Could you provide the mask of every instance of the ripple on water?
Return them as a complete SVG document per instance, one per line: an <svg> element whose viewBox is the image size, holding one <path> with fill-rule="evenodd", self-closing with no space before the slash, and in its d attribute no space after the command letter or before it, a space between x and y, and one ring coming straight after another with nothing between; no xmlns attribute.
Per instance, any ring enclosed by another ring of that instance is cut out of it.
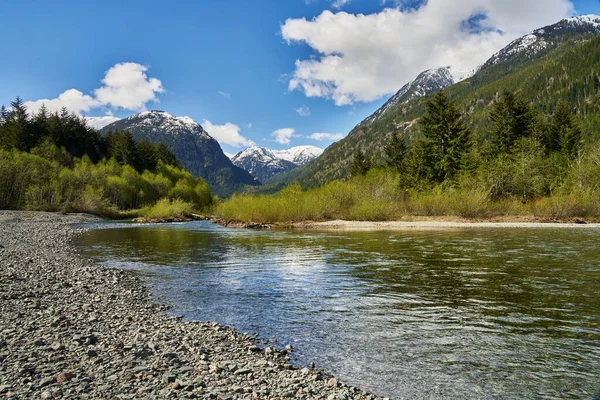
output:
<svg viewBox="0 0 600 400"><path fill-rule="evenodd" d="M600 390L600 274L598 241L600 233L594 230L519 229L511 230L475 229L460 231L321 233L281 231L261 232L229 229L202 222L163 226L120 227L92 230L80 239L81 251L109 265L132 270L151 280L156 293L174 305L174 312L190 319L214 320L246 332L255 332L266 338L277 337L280 344L295 343L295 356L300 364L314 361L348 382L396 398L465 399L492 398L512 399L535 398L590 398Z"/></svg>

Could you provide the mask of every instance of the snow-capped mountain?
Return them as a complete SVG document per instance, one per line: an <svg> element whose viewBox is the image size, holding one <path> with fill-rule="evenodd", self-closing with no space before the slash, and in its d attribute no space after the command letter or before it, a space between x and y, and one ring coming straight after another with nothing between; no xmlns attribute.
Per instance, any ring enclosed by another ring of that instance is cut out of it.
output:
<svg viewBox="0 0 600 400"><path fill-rule="evenodd" d="M206 138L211 138L205 130L196 122L191 118L187 116L182 116L178 117L166 112L158 110L140 112L127 118L124 121L128 122L129 128L140 128L150 132L168 133L175 136L189 134L191 133Z"/></svg>
<svg viewBox="0 0 600 400"><path fill-rule="evenodd" d="M418 75L416 79L406 84L379 109L361 124L370 124L376 121L387 113L386 112L400 104L407 103L415 98L426 96L444 89L455 83L454 77L450 67L439 68L427 70ZM469 73L464 72L459 74L463 80Z"/></svg>
<svg viewBox="0 0 600 400"><path fill-rule="evenodd" d="M231 158L232 162L237 166L244 169L261 182L264 182L276 175L287 172L307 163L322 154L323 150L314 146L301 146L295 147L285 150L278 151L256 146L252 146L243 150L235 155Z"/></svg>
<svg viewBox="0 0 600 400"><path fill-rule="evenodd" d="M316 158L322 154L324 150L315 146L306 145L308 146L298 146L285 150L277 151L273 151L276 157L283 160L289 161L299 166L303 165L311 161Z"/></svg>
<svg viewBox="0 0 600 400"><path fill-rule="evenodd" d="M255 185L260 184L248 172L234 165L231 161L223 152L218 142L207 133L199 124L189 117L178 117L166 112L157 110L139 113L105 126L100 132L119 131L130 131L136 140L146 139L154 143L163 143L173 152L182 166L195 176L205 178L214 193L224 198L245 185Z"/></svg>
<svg viewBox="0 0 600 400"><path fill-rule="evenodd" d="M600 16L592 15L581 16L564 19L555 24L551 25L535 30L529 34L515 40L490 58L483 66L490 66L509 61L515 57L522 57L533 58L539 55L546 50L550 50L564 41L566 37L575 34L595 34L600 33Z"/></svg>

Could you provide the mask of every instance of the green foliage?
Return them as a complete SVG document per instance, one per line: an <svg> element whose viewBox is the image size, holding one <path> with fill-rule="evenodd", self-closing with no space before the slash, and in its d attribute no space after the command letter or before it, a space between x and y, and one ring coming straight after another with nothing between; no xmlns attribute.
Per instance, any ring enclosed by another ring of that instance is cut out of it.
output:
<svg viewBox="0 0 600 400"><path fill-rule="evenodd" d="M468 149L470 134L469 130L463 124L461 115L454 103L450 101L444 91L440 91L430 100L426 104L426 113L421 120L421 130L425 138L423 160L429 178L435 182L451 181L460 170L462 157Z"/></svg>
<svg viewBox="0 0 600 400"><path fill-rule="evenodd" d="M94 164L87 156L72 159L73 166L66 166L53 159L49 160L37 154L27 153L16 150L8 151L0 149L0 208L5 209L57 210L78 211L110 216L117 216L120 211L151 206L167 195L171 201L184 201L197 210L209 207L213 200L206 182L199 178L194 178L187 172L159 161L156 172L145 171L142 175L129 165L121 165L113 159ZM62 154L60 150L50 146L45 149L47 154Z"/></svg>
<svg viewBox="0 0 600 400"><path fill-rule="evenodd" d="M371 160L366 157L362 150L359 149L355 151L351 165L349 170L350 176L358 176L365 175L371 169L372 165Z"/></svg>
<svg viewBox="0 0 600 400"><path fill-rule="evenodd" d="M496 101L490 114L490 119L493 125L491 136L491 144L492 154L495 156L502 153L508 153L511 149L516 141L522 138L527 138L533 136L534 124L534 114L528 102L509 91L504 91L498 101Z"/></svg>
<svg viewBox="0 0 600 400"><path fill-rule="evenodd" d="M408 151L408 146L405 138L400 136L397 132L393 132L385 146L384 145L385 162L387 166L394 169L398 172L402 172L403 168L403 163L406 155Z"/></svg>
<svg viewBox="0 0 600 400"><path fill-rule="evenodd" d="M192 214L195 207L194 204L178 199L171 200L166 198L158 201L152 206L145 208L140 211L140 214L149 219L158 219L177 218L182 219L188 217Z"/></svg>

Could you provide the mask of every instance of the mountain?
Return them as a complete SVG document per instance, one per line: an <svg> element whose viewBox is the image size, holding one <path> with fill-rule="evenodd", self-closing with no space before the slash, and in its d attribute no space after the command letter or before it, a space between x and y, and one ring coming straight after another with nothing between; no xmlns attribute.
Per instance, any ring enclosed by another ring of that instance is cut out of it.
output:
<svg viewBox="0 0 600 400"><path fill-rule="evenodd" d="M210 186L213 193L225 198L248 184L253 186L260 184L248 172L234 165L231 161L223 152L218 142L209 135L199 124L189 117L177 117L163 111L149 111L136 114L108 125L102 129L101 133L112 131L130 131L134 137L138 141L144 138L154 143L163 143L173 152L183 167L195 176L204 178Z"/></svg>
<svg viewBox="0 0 600 400"><path fill-rule="evenodd" d="M361 149L376 160L383 160L383 148L390 135L396 131L411 141L420 136L418 120L424 115L427 96L444 87L450 97L465 114L465 119L477 139L487 136L490 108L503 90L515 92L530 101L536 110L550 114L559 101L565 101L575 108L585 135L591 136L600 134L594 125L600 118L600 16L582 16L562 20L555 24L538 29L514 41L494 55L470 76L449 86L452 76L447 68L426 71L415 80L404 87L378 110L359 124L343 139L329 146L322 155L305 167L300 176L295 174L293 179L298 181L306 188L348 176L348 167L355 149Z"/></svg>
<svg viewBox="0 0 600 400"><path fill-rule="evenodd" d="M321 154L323 150L314 146L299 146L285 150L277 151L262 147L252 146L238 153L231 158L233 164L245 170L261 182L267 181L276 175L283 174L309 162Z"/></svg>
<svg viewBox="0 0 600 400"><path fill-rule="evenodd" d="M280 159L288 161L300 166L304 165L316 158L322 154L324 150L315 146L306 145L308 146L298 146L285 150L278 151L274 151L274 154Z"/></svg>
<svg viewBox="0 0 600 400"><path fill-rule="evenodd" d="M416 79L406 84L379 109L359 125L369 125L381 118L388 111L396 107L400 104L405 104L418 97L426 96L435 93L448 87L455 83L449 66L440 68L427 70L418 75Z"/></svg>

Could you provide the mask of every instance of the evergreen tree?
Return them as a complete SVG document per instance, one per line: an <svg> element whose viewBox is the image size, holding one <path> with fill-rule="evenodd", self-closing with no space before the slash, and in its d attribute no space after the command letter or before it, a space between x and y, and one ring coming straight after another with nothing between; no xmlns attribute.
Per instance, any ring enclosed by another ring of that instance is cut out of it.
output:
<svg viewBox="0 0 600 400"><path fill-rule="evenodd" d="M114 132L111 137L110 152L110 157L113 158L122 165L130 165L139 170L139 161L137 145L130 132Z"/></svg>
<svg viewBox="0 0 600 400"><path fill-rule="evenodd" d="M445 93L442 91L435 94L433 98L428 100L426 104L426 113L421 120L421 129L425 139L425 160L429 178L437 182L452 180L460 169L461 165L461 159L469 147L470 139L470 131L464 126L461 115L454 103L450 101Z"/></svg>
<svg viewBox="0 0 600 400"><path fill-rule="evenodd" d="M530 105L524 99L517 97L513 92L504 91L500 100L495 103L491 112L490 117L494 127L491 133L491 145L493 155L508 153L518 139L533 136L534 128L535 115Z"/></svg>
<svg viewBox="0 0 600 400"><path fill-rule="evenodd" d="M403 162L408 151L408 147L405 139L396 132L393 132L388 141L384 147L384 152L386 157L385 161L388 167L392 168L399 172L402 172L403 166Z"/></svg>
<svg viewBox="0 0 600 400"><path fill-rule="evenodd" d="M581 145L582 133L579 127L574 120L572 111L568 105L564 102L559 102L553 114L551 123L548 130L548 136L545 144L550 151L561 151L567 158L571 159L575 157Z"/></svg>
<svg viewBox="0 0 600 400"><path fill-rule="evenodd" d="M349 172L351 177L362 175L364 176L371 169L372 165L370 160L366 158L365 154L359 149L354 152L353 159L350 166Z"/></svg>

